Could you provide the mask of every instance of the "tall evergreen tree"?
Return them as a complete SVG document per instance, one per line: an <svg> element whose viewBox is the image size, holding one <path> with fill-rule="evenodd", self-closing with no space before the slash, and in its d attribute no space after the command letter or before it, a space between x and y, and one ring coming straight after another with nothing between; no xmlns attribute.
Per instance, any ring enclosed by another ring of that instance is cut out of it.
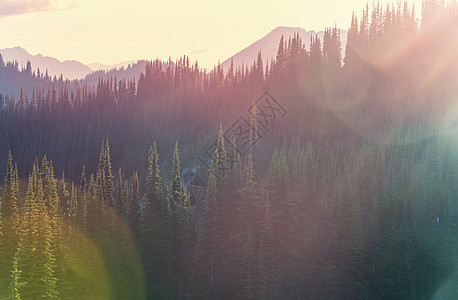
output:
<svg viewBox="0 0 458 300"><path fill-rule="evenodd" d="M45 158L39 174L38 162L35 163L29 179L25 204L23 221L20 228L20 246L17 256L17 265L21 273L18 286L18 291L22 298L27 299L32 299L45 298L52 299L58 297L57 285L57 280L54 275L55 271L55 260L53 250L57 248L52 245L54 235L52 215L48 213L46 205L50 203L45 202L45 176L42 176L44 168L49 167ZM47 191L48 195L53 194L52 191ZM49 189L49 181L46 186Z"/></svg>
<svg viewBox="0 0 458 300"><path fill-rule="evenodd" d="M113 177L111 167L111 159L109 143L108 138L106 141L102 141L100 153L96 179L97 183L97 190L98 196L104 203L110 207L113 207L114 203L114 192Z"/></svg>
<svg viewBox="0 0 458 300"><path fill-rule="evenodd" d="M116 186L116 187L115 208L119 215L120 214L122 213L122 198L123 180L122 175L121 168L119 168Z"/></svg>
<svg viewBox="0 0 458 300"><path fill-rule="evenodd" d="M45 203L46 211L50 216L51 222L55 222L58 215L59 209L59 200L57 192L57 181L55 177L53 168L52 163L47 160L46 156L44 156L41 163L39 171L39 176L42 182L43 188L43 200ZM55 227L57 225L53 225L53 230Z"/></svg>
<svg viewBox="0 0 458 300"><path fill-rule="evenodd" d="M0 250L0 293L5 295L9 294L8 290L10 286L11 278L11 273L13 270L13 259L18 248L19 244L19 225L20 221L19 210L19 181L18 177L17 166L13 165L13 160L11 152L9 152L7 166L7 170L4 182L4 189L2 203L2 219L3 223L2 232L2 246Z"/></svg>
<svg viewBox="0 0 458 300"><path fill-rule="evenodd" d="M111 157L110 150L109 141L107 138L105 145L103 161L103 165L104 181L105 179L104 186L104 201L111 207L115 206L114 205L114 188L112 171L111 162Z"/></svg>
<svg viewBox="0 0 458 300"><path fill-rule="evenodd" d="M99 234L101 222L102 222L101 217L101 202L98 197L97 185L96 180L94 174L90 174L89 185L88 183L87 206L87 230L89 235L93 238L97 240Z"/></svg>
<svg viewBox="0 0 458 300"><path fill-rule="evenodd" d="M170 199L172 207L179 207L181 204L182 194L183 186L182 188L181 173L180 160L178 148L178 144L176 141L173 155L172 162L172 166L170 178L171 181L170 186Z"/></svg>
<svg viewBox="0 0 458 300"><path fill-rule="evenodd" d="M171 262L170 225L170 207L167 196L162 192L162 179L160 175L159 164L159 158L155 141L149 153L148 160L149 164L146 185L145 201L141 216L142 252L145 268L146 277L148 283L146 287L147 295L148 299L158 299L171 298L173 294Z"/></svg>
<svg viewBox="0 0 458 300"><path fill-rule="evenodd" d="M192 246L192 238L191 209L189 196L181 178L181 173L180 160L178 148L178 144L176 141L173 156L171 175L171 181L169 193L169 197L172 210L172 218L171 222L172 230L172 246L174 266L174 271L177 277L177 286L176 290L179 299L182 299L188 292L188 284Z"/></svg>
<svg viewBox="0 0 458 300"><path fill-rule="evenodd" d="M129 209L130 204L130 200L129 202L130 197L129 188L129 184L127 179L125 179L124 182L121 195L122 209L121 214L126 220L128 217L128 215L130 208Z"/></svg>
<svg viewBox="0 0 458 300"><path fill-rule="evenodd" d="M77 199L77 203L76 214L77 224L84 230L86 229L87 221L87 217L88 195L88 188L85 170L85 168L83 165L83 169L80 178L80 183L78 195Z"/></svg>
<svg viewBox="0 0 458 300"><path fill-rule="evenodd" d="M139 230L140 222L140 200L139 189L138 174L136 171L131 177L131 190L129 200L129 207L127 219L132 231L134 235L138 237L140 229Z"/></svg>
<svg viewBox="0 0 458 300"><path fill-rule="evenodd" d="M70 192L68 191L67 184L65 180L65 176L63 172L60 180L58 185L59 209L60 213L63 219L67 222L68 222L71 216L72 209L71 205Z"/></svg>
<svg viewBox="0 0 458 300"><path fill-rule="evenodd" d="M257 256L258 273L256 288L258 297L264 299L274 299L278 298L278 290L279 272L277 260L278 253L275 252L276 246L270 209L270 203L267 195L264 207L264 218L261 231L259 250Z"/></svg>
<svg viewBox="0 0 458 300"><path fill-rule="evenodd" d="M224 134L223 129L222 122L220 122L219 127L218 135L217 138L216 149L217 157L216 155L217 160L215 163L217 168L214 170L224 178L229 168L228 163L227 155L225 147L225 142L223 134Z"/></svg>
<svg viewBox="0 0 458 300"><path fill-rule="evenodd" d="M201 216L199 221L193 271L194 280L193 284L199 297L203 299L214 299L223 297L223 288L225 284L224 263L224 246L222 220L222 211L217 194L217 189L216 174L219 161L219 153L215 152L209 173L209 177Z"/></svg>
<svg viewBox="0 0 458 300"><path fill-rule="evenodd" d="M260 159L260 150L258 130L258 115L257 108L255 104L253 104L250 117L250 127L249 144L250 150L249 148L249 153L253 157L251 157L253 164L253 171L255 171L259 172L261 166Z"/></svg>
<svg viewBox="0 0 458 300"><path fill-rule="evenodd" d="M55 253L56 268L54 273L57 280L57 289L60 297L65 298L69 298L72 294L74 288L72 284L74 279L70 277L73 275L67 263L68 262L69 252L73 249L69 249L70 240L72 236L73 207L74 191L74 186L72 185L73 189L71 190L72 194L68 191L66 180L63 172L61 179L58 184L59 215L56 219L56 225L59 229L61 237L57 241Z"/></svg>
<svg viewBox="0 0 458 300"><path fill-rule="evenodd" d="M358 28L358 21L353 11L351 23L350 27L348 31L346 49L345 48L344 66L346 69L354 67L354 65L356 62L357 57L358 53L358 37L359 33Z"/></svg>
<svg viewBox="0 0 458 300"><path fill-rule="evenodd" d="M9 299L20 300L21 300L21 296L19 292L20 285L20 277L21 272L18 267L17 256L17 251L13 259L13 268L11 276L11 285Z"/></svg>

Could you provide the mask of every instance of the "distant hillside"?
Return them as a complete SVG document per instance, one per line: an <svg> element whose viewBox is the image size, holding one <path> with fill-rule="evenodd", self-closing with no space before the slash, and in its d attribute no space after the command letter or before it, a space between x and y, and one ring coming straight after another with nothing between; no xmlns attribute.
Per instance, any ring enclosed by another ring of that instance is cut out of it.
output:
<svg viewBox="0 0 458 300"><path fill-rule="evenodd" d="M48 69L48 75L52 77L54 76L58 77L62 74L64 78L73 79L79 79L83 78L92 71L89 67L77 61L66 61L62 62L55 58L41 55L42 54L33 55L29 53L24 49L20 47L1 49L0 52L3 56L4 60L11 61L17 60L19 67L23 66L25 67L28 61L30 61L34 69L40 68L40 72L45 73Z"/></svg>
<svg viewBox="0 0 458 300"><path fill-rule="evenodd" d="M4 61L18 62L19 70L26 66L28 60L31 62L34 72L39 68L41 73L45 74L47 69L49 77L58 77L62 74L64 78L71 80L78 79L82 79L94 72L101 71L105 72L109 70L118 69L119 73L123 68L127 70L137 63L134 61L128 61L110 65L99 63L94 63L87 65L77 61L66 61L62 62L55 58L41 55L41 54L33 55L21 47L10 48L0 49L0 54L2 54ZM137 78L140 72L136 72L138 73Z"/></svg>
<svg viewBox="0 0 458 300"><path fill-rule="evenodd" d="M44 74L40 72L40 77L36 77L36 67L32 64L33 73L28 71L23 67L13 61L4 61L0 58L0 94L4 95L9 94L19 98L22 88L23 94L32 95L33 90L46 90L52 86L57 87L65 83L71 91L75 91L80 84L87 84L90 89L95 88L100 78L101 79L117 78L117 81L124 79L130 80L134 78L137 83L141 72L145 70L147 60L140 60L123 67L107 70L92 71L82 79L76 80L69 80L64 76L61 82L60 76L55 79L48 77L47 79ZM168 67L168 63L164 61L163 66L164 70Z"/></svg>
<svg viewBox="0 0 458 300"><path fill-rule="evenodd" d="M309 50L311 36L315 36L316 33L320 39L323 40L324 31L317 32L313 30L307 31L305 29L297 27L277 27L268 34L231 57L226 60L221 64L226 71L230 66L231 60L232 58L235 67L240 66L243 64L251 66L256 59L259 51L261 51L264 65L269 60L276 57L277 52L280 39L283 36L286 41L296 33L298 32L307 50ZM340 30L342 47L342 55L344 54L347 38L347 30Z"/></svg>
<svg viewBox="0 0 458 300"><path fill-rule="evenodd" d="M31 95L33 90L42 89L47 89L50 83L43 78L39 78L25 71L22 71L17 68L15 64L11 63L5 64L0 60L0 94L4 95L8 94L16 96L16 98L20 98L21 87L23 92L23 93Z"/></svg>

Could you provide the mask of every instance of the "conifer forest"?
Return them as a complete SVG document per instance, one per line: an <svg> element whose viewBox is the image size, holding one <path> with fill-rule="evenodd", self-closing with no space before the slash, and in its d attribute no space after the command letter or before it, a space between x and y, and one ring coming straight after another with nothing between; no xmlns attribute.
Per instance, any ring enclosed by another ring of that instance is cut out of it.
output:
<svg viewBox="0 0 458 300"><path fill-rule="evenodd" d="M0 94L0 299L458 299L458 4L454 1L425 0L420 8L402 2L384 7L376 3L350 15L346 48L342 46L338 26L326 28L323 37L313 36L307 49L299 34L280 38L276 57L266 63L260 51L256 61L224 68L220 63L207 70L183 55L174 61L147 60L138 79L118 78L102 72L95 83L50 76L29 64L23 68L0 57L0 82L16 78L21 82L19 94Z"/></svg>

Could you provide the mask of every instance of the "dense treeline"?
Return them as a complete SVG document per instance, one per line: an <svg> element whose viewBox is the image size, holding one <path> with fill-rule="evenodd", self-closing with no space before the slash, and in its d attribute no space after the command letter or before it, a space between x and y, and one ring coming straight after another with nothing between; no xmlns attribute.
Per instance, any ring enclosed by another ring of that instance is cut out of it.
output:
<svg viewBox="0 0 458 300"><path fill-rule="evenodd" d="M183 154L184 161L189 162L211 145L216 125L221 119L226 123L234 121L267 88L282 97L284 92L292 105L296 96L303 97L304 91L313 86L314 77L310 75L324 61L318 38L315 46L317 53L309 55L299 37L295 36L287 41L281 40L276 61L264 67L261 54L251 66L231 67L226 74L220 65L210 72L200 69L197 63L191 64L186 56L173 63L169 61L165 65L159 61L148 62L138 81L112 78L100 79L94 91L89 85L75 86L65 82L61 85L36 90L30 95L22 94L18 100L10 96L0 96L2 138L0 146L0 152L5 156L9 150L24 159L19 166L20 172L25 172L33 161L35 154L46 155L53 158L56 169L65 171L71 179L77 179L78 171L82 164L95 166L98 141L107 137L112 141L112 149L121 156L114 158L117 165L132 171L136 169L145 175L146 169L138 158L146 156L149 145L145 141L156 139L161 147L171 150L177 139L188 148ZM325 46L329 43L341 43L335 29L333 35L327 35ZM27 149L18 145L13 137L22 136ZM334 48L335 56L340 66L340 48ZM66 153L71 159L64 158L60 153ZM33 153L27 153L28 149L34 149ZM5 169L2 161L0 171ZM293 87L291 96L288 91Z"/></svg>
<svg viewBox="0 0 458 300"><path fill-rule="evenodd" d="M6 175L2 191L1 236L1 294L14 299L54 298L179 299L400 299L456 298L458 210L458 171L456 103L458 68L458 16L456 3L424 1L421 26L417 24L414 9L403 3L396 6L365 8L360 20L353 14L343 64L338 28L327 28L323 40L313 37L308 51L298 36L280 40L276 59L264 66L261 54L251 66L232 67L225 73L219 65L207 73L184 57L172 62L149 61L138 80L100 79L96 91L63 86L38 89L30 96L0 97L0 150ZM234 132L229 142L223 131L267 88L289 113L266 130L262 105L257 106L249 121L248 151L242 155ZM192 161L215 141L215 124L221 121L209 170L200 173L206 182L202 199L191 199L190 186L181 166L194 166ZM57 180L53 170L63 173Z"/></svg>
<svg viewBox="0 0 458 300"><path fill-rule="evenodd" d="M76 93L82 86L91 91L95 90L99 79L110 77L122 79L130 78L138 80L140 74L145 68L147 60L139 60L124 67L115 68L110 70L98 70L91 73L81 79L76 79L70 80L65 78L63 74L50 76L47 69L43 70L38 67L34 69L30 61L20 67L17 60L11 61L5 61L0 53L0 92L9 97L23 95L27 94L32 95L35 90L47 90L54 87L58 91L62 86L70 91Z"/></svg>
<svg viewBox="0 0 458 300"><path fill-rule="evenodd" d="M26 94L32 94L34 90L46 90L53 87L57 89L61 86L66 86L76 90L77 86L83 84L87 83L91 84L91 80L85 81L72 80L64 79L63 75L57 76L50 76L47 69L45 70L40 70L39 66L35 71L30 61L20 67L18 61L5 61L2 55L0 53L0 91L5 94L6 97L13 97L12 94L22 97L26 97Z"/></svg>

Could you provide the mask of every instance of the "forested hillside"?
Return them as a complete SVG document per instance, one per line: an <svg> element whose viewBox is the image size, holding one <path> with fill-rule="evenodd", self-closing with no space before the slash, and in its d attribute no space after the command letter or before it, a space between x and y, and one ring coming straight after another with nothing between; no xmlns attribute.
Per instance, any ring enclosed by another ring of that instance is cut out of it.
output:
<svg viewBox="0 0 458 300"><path fill-rule="evenodd" d="M384 7L376 5L351 18L346 49L342 49L337 27L326 29L322 40L314 36L307 51L298 34L280 39L276 59L264 66L261 52L253 64L224 71L220 64L208 72L185 56L173 62L148 61L138 80L101 77L93 90L82 84L50 80L22 95L0 95L0 172L7 175L1 188L0 241L0 294L11 299L456 299L458 274L458 112L457 103L458 87L458 4L429 0L424 2L419 23L414 8L405 3Z"/></svg>

